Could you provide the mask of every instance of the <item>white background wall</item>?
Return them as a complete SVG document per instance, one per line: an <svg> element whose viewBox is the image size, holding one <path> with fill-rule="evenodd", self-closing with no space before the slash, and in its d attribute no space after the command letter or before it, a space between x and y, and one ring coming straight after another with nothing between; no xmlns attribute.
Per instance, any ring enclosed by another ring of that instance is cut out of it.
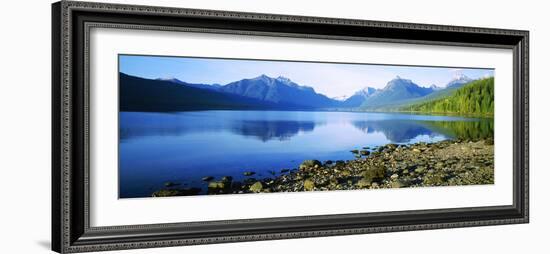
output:
<svg viewBox="0 0 550 254"><path fill-rule="evenodd" d="M531 123L531 224L363 235L256 242L127 251L120 253L293 253L297 252L320 253L358 252L409 253L506 253L511 252L542 253L548 250L546 243L547 228L550 224L550 205L548 201L550 170L545 161L549 145L548 120L550 86L547 70L550 66L550 33L544 24L550 21L547 12L549 8L544 1L481 1L471 0L451 1L403 0L365 1L340 0L336 1L304 0L253 1L241 0L190 0L186 1L166 0L119 0L114 2L226 10L349 18L503 28L531 30ZM0 253L45 253L49 252L50 236L50 58L50 1L6 1L2 4L0 51L0 108L1 112L0 137L1 202L0 215Z"/></svg>

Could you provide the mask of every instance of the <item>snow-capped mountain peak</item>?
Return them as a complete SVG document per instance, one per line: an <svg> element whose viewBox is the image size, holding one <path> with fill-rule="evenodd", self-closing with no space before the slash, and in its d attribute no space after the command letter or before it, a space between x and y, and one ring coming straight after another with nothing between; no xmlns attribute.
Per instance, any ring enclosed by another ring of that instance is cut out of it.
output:
<svg viewBox="0 0 550 254"><path fill-rule="evenodd" d="M364 87L364 88L356 92L354 95L358 95L362 96L367 97L371 95L377 91L378 90L372 87Z"/></svg>
<svg viewBox="0 0 550 254"><path fill-rule="evenodd" d="M283 83L293 83L289 78L282 76L280 76L275 79Z"/></svg>
<svg viewBox="0 0 550 254"><path fill-rule="evenodd" d="M456 73L453 78L453 80L464 80L471 81L471 79L469 77L462 73Z"/></svg>
<svg viewBox="0 0 550 254"><path fill-rule="evenodd" d="M461 86L470 82L474 80L465 75L461 73L457 73L453 78L446 86L446 88L453 87L461 87Z"/></svg>

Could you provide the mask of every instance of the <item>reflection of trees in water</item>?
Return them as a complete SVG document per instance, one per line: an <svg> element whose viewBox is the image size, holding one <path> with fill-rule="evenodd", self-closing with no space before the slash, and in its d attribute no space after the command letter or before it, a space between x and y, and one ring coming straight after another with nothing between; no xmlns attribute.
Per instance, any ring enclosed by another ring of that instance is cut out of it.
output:
<svg viewBox="0 0 550 254"><path fill-rule="evenodd" d="M423 135L431 135L436 134L430 129L423 125L418 123L418 121L400 120L382 120L378 121L354 121L352 124L358 129L363 131L367 133L378 132L382 132L388 140L398 143L406 143L418 136Z"/></svg>
<svg viewBox="0 0 550 254"><path fill-rule="evenodd" d="M473 139L487 138L493 136L493 119L480 119L478 120L454 121L429 121L407 120L392 120L370 121L354 121L352 124L358 129L367 133L371 133L377 131L383 133L389 141L399 143L406 143L415 138L422 135L434 136L439 134L450 138Z"/></svg>
<svg viewBox="0 0 550 254"><path fill-rule="evenodd" d="M300 132L310 132L314 130L316 123L312 121L265 121L259 120L257 121L241 121L237 124L233 124L232 129L233 132L244 136L250 136L255 137L265 142L271 140L277 139L282 141L287 140L296 135Z"/></svg>
<svg viewBox="0 0 550 254"><path fill-rule="evenodd" d="M426 124L430 126L434 130L453 137L463 139L475 139L492 138L494 135L494 121L491 117L491 119L480 119L476 121L426 121L425 125Z"/></svg>

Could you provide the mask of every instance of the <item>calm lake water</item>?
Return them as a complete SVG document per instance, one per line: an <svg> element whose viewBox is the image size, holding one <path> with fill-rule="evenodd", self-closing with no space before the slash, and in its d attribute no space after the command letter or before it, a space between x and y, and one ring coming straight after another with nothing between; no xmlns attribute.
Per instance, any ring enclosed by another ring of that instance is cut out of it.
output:
<svg viewBox="0 0 550 254"><path fill-rule="evenodd" d="M280 174L281 169L296 169L301 162L308 159L327 160L347 160L355 158L350 150L378 146L390 143L405 144L420 142L434 142L455 138L471 138L493 136L493 120L457 117L382 113L327 112L267 111L197 111L174 113L120 112L119 176L120 198L141 197L148 197L155 191L163 188L165 181L180 183L182 187L199 187L206 191L207 184L200 179L206 176L212 176L218 179L223 176L232 176L236 181L244 179L243 172L248 171L256 172L255 178L273 177L271 170Z"/></svg>

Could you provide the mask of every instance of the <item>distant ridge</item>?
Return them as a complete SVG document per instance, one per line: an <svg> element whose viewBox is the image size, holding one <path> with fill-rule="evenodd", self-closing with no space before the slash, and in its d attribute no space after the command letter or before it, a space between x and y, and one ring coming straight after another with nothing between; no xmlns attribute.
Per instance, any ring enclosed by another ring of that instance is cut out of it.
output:
<svg viewBox="0 0 550 254"><path fill-rule="evenodd" d="M181 111L194 110L217 109L292 109L292 107L287 107L246 97L205 89L197 88L186 83L182 84L178 84L173 81L146 79L119 73L119 86L120 96L119 107L121 111Z"/></svg>
<svg viewBox="0 0 550 254"><path fill-rule="evenodd" d="M422 87L410 80L398 76L388 82L384 88L378 89L371 87L366 87L358 91L348 98L342 99L330 98L316 91L311 87L300 85L286 77L280 76L275 78L264 75L232 82L225 85L213 84L200 84L190 83L174 78L145 79L120 73L121 103L121 110L142 111L174 111L204 109L266 109L289 110L342 110L365 111L396 111L406 106L449 96L458 89L469 83L476 81L464 75L457 75L444 86L440 87L433 85L429 87Z"/></svg>
<svg viewBox="0 0 550 254"><path fill-rule="evenodd" d="M200 84L188 83L180 80L176 78L158 78L154 80L162 81L166 81L171 82L177 84L184 85L197 88L204 89L213 90L218 91L221 86L218 84L209 85L207 84Z"/></svg>

